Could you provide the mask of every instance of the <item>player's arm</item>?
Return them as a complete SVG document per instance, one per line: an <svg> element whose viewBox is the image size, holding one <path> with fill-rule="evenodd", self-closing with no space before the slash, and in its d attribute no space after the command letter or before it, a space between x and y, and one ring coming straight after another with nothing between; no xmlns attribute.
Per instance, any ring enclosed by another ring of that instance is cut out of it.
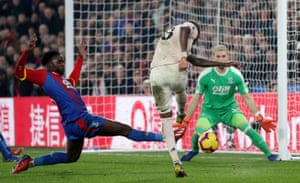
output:
<svg viewBox="0 0 300 183"><path fill-rule="evenodd" d="M255 116L256 120L263 129L267 132L271 132L272 130L274 131L276 129L275 120L271 119L267 119L263 117L263 115L259 112L256 104L253 98L249 93L242 95L243 98L246 104L251 111Z"/></svg>
<svg viewBox="0 0 300 183"><path fill-rule="evenodd" d="M255 114L258 112L258 109L256 104L252 96L248 93L243 95L242 96L244 101L252 113Z"/></svg>
<svg viewBox="0 0 300 183"><path fill-rule="evenodd" d="M37 38L35 34L31 37L30 43L26 49L21 55L18 59L16 63L14 71L15 71L15 75L21 80L25 80L27 76L26 69L26 67L25 67L27 59L30 53L36 46Z"/></svg>
<svg viewBox="0 0 300 183"><path fill-rule="evenodd" d="M186 58L188 54L187 51L188 38L191 31L189 27L185 26L184 27L180 27L180 39L179 37L180 45L183 59L184 58Z"/></svg>
<svg viewBox="0 0 300 183"><path fill-rule="evenodd" d="M71 82L73 86L77 86L76 85L79 79L80 75L83 62L84 59L86 59L86 51L85 46L82 42L78 48L78 57L76 61L76 63L73 70L70 75L69 77L69 81Z"/></svg>
<svg viewBox="0 0 300 183"><path fill-rule="evenodd" d="M25 79L36 84L41 85L44 83L46 77L47 71L44 69L39 70L27 69L26 66L26 62L28 57L30 53L36 46L37 38L35 34L34 33L31 37L30 43L26 49L21 55L18 59L15 66L14 71L16 77L23 81Z"/></svg>
<svg viewBox="0 0 300 183"><path fill-rule="evenodd" d="M186 59L188 54L187 47L189 35L191 31L189 27L185 26L181 27L180 26L179 40L181 51L181 59L179 63L179 71L185 71L187 69L188 65L188 63Z"/></svg>
<svg viewBox="0 0 300 183"><path fill-rule="evenodd" d="M225 62L221 62L210 60L204 58L200 58L193 55L190 55L187 57L187 61L191 63L191 64L195 66L206 67L223 66L234 66L238 68L240 67L240 63L232 61Z"/></svg>

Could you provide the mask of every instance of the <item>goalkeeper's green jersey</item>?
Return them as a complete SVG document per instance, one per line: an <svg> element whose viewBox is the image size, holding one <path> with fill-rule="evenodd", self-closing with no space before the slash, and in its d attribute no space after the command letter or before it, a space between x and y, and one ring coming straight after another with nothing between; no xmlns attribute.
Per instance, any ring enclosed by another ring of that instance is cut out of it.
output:
<svg viewBox="0 0 300 183"><path fill-rule="evenodd" d="M196 93L204 95L202 110L212 110L221 111L226 108L238 108L237 103L234 97L235 92L239 92L242 95L248 93L248 89L245 84L244 79L241 73L237 68L233 67L226 67L227 71L223 74L218 73L215 67L211 67L203 70L199 76L196 91Z"/></svg>

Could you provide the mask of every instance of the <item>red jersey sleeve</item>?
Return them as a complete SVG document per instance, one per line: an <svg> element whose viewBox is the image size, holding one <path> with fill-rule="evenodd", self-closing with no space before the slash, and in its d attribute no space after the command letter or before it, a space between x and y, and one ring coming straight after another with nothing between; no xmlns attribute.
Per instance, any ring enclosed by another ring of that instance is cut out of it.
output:
<svg viewBox="0 0 300 183"><path fill-rule="evenodd" d="M34 83L42 86L46 78L47 72L48 71L44 69L36 70L26 68L26 61L28 57L29 53L29 51L24 51L19 58L15 66L15 75L21 80L27 80Z"/></svg>
<svg viewBox="0 0 300 183"><path fill-rule="evenodd" d="M68 78L69 82L74 86L76 86L77 83L79 79L80 75L83 62L83 59L80 57L78 57L76 61L76 63L73 70Z"/></svg>

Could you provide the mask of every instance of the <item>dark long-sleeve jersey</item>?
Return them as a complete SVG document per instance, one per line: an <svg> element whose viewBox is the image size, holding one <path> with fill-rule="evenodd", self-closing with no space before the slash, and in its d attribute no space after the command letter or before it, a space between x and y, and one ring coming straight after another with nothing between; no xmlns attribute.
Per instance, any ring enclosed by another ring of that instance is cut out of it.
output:
<svg viewBox="0 0 300 183"><path fill-rule="evenodd" d="M60 113L62 117L62 123L64 124L78 119L87 113L86 105L83 100L79 93L75 87L77 82L78 82L83 61L84 60L80 57L77 58L76 63L73 70L68 78L65 78L59 74L54 72L51 72L45 69L41 69L35 70L26 68L25 66L27 58L29 54L29 51L24 51L17 62L15 68L15 75L21 80L26 80L41 86L45 93L49 95L56 103L59 109Z"/></svg>

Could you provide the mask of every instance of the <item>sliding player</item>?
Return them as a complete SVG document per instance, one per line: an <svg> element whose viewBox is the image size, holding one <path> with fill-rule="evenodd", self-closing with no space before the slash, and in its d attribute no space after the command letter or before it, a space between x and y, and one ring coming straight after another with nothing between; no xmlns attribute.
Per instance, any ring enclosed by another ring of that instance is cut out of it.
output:
<svg viewBox="0 0 300 183"><path fill-rule="evenodd" d="M37 37L33 35L30 45L22 54L16 63L15 72L16 76L22 80L27 80L41 86L45 92L55 101L59 109L62 118L61 122L67 138L67 143L66 152L56 152L38 157L33 159L28 155L24 155L23 157L12 170L12 173L18 173L32 167L36 166L51 165L61 163L70 163L75 162L79 159L84 143L84 138L92 138L96 136L122 136L135 141L163 141L163 135L150 132L136 130L127 125L88 113L86 106L75 87L80 75L80 73L83 61L86 57L85 47L82 43L78 49L79 56L75 66L69 78L66 79L62 76L65 68L65 62L63 57L56 51L50 51L45 53L41 61L42 65L47 69L34 70L25 68L26 61L29 54L36 46Z"/></svg>

